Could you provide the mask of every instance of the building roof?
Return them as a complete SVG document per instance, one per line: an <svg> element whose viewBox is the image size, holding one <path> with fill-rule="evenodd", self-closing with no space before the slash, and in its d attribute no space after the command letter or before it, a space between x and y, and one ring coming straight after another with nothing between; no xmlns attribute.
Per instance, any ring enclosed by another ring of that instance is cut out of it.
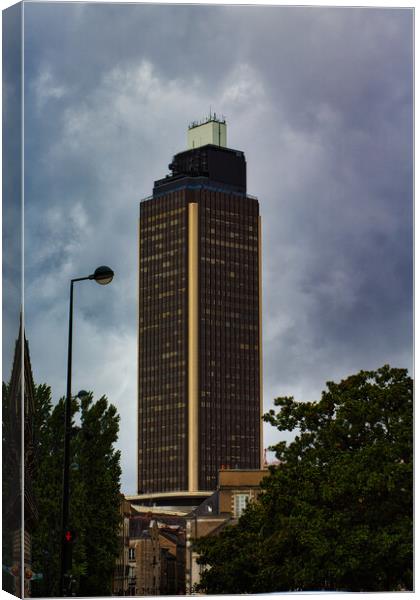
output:
<svg viewBox="0 0 420 600"><path fill-rule="evenodd" d="M141 515L151 515L155 516L157 515L168 516L181 517L185 516L191 512L191 507L179 507L185 509L181 510L176 506L176 510L170 508L164 507L139 506L132 503L132 510Z"/></svg>
<svg viewBox="0 0 420 600"><path fill-rule="evenodd" d="M214 515L218 514L219 510L219 491L215 491L210 497L205 500L197 507L191 512L192 515L201 516L208 516L214 514Z"/></svg>

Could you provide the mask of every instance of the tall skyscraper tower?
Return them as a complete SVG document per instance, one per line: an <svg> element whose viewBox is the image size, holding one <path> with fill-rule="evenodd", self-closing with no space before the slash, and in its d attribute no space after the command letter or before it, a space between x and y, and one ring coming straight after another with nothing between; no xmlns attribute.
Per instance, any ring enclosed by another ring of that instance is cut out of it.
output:
<svg viewBox="0 0 420 600"><path fill-rule="evenodd" d="M169 166L172 174L154 183L153 195L140 203L139 268L138 405L138 494L176 493L191 493L216 490L218 469L224 466L232 468L259 469L262 461L261 263L261 233L258 200L246 193L246 162L243 152L226 148L226 123L214 115L200 123L193 123L188 129L188 150L177 154Z"/></svg>

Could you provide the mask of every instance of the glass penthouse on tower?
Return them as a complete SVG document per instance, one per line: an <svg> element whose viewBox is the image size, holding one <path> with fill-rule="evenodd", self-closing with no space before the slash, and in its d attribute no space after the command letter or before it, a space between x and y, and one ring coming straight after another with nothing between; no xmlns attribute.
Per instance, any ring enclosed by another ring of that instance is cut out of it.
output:
<svg viewBox="0 0 420 600"><path fill-rule="evenodd" d="M193 123L188 130L188 150L175 155L169 167L172 173L154 183L153 195L140 203L139 267L138 406L138 491L140 495L169 493L190 494L214 491L217 486L217 476L219 468L259 469L262 461L261 414L262 391L261 320L261 233L258 200L246 194L246 164L244 152L226 148L226 123L214 115L201 123Z"/></svg>

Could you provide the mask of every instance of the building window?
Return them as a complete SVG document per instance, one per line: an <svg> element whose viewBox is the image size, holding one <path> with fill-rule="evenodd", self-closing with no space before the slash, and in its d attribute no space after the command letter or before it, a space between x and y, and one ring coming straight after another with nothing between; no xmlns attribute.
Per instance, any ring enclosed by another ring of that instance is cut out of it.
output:
<svg viewBox="0 0 420 600"><path fill-rule="evenodd" d="M135 560L135 548L133 547L131 548L129 548L129 560Z"/></svg>
<svg viewBox="0 0 420 600"><path fill-rule="evenodd" d="M241 516L245 509L248 503L249 499L249 494L235 494L234 497L234 516L235 518L239 518Z"/></svg>

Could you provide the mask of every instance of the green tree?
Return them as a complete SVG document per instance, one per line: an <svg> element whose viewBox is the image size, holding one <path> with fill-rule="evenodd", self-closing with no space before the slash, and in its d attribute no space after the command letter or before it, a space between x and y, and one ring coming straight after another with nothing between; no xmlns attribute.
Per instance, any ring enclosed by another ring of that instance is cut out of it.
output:
<svg viewBox="0 0 420 600"><path fill-rule="evenodd" d="M79 443L78 454L79 458L78 473L83 486L84 497L78 509L78 514L83 516L84 547L86 559L86 571L80 580L80 596L102 596L111 594L112 576L119 547L118 535L120 522L120 452L113 449L118 437L119 419L116 409L113 405L108 405L107 399L103 397L94 404L91 394L81 400L81 430L77 438Z"/></svg>
<svg viewBox="0 0 420 600"><path fill-rule="evenodd" d="M275 405L279 411L272 410L263 418L281 431L299 431L292 443L281 442L274 447L280 463L263 481L259 501L250 506L235 528L229 528L217 537L201 539L197 544L201 564L207 566L202 578L200 589L209 593L262 592L293 590L319 590L382 591L412 589L412 502L412 381L405 369L393 369L386 365L377 371L362 371L338 383L328 382L320 401L300 403L290 398L275 399Z"/></svg>
<svg viewBox="0 0 420 600"><path fill-rule="evenodd" d="M73 575L78 583L77 595L110 595L112 571L118 548L120 467L120 453L113 448L118 436L119 417L114 406L109 404L105 396L95 402L90 394L80 402L74 398L72 405L72 427L70 473L70 525L77 535L73 547ZM51 391L47 386L37 386L35 395L36 401L36 417L35 428L37 440L38 468L34 484L34 489L39 511L39 522L33 537L33 570L43 575L43 579L33 583L33 596L59 596L59 583L61 540L61 515L64 426L64 399L52 408ZM80 426L75 426L74 417L80 409Z"/></svg>
<svg viewBox="0 0 420 600"><path fill-rule="evenodd" d="M21 523L19 517L14 519L14 515L20 513L21 492L20 487L20 441L19 437L20 425L20 416L13 422L14 409L10 391L10 386L3 381L2 388L2 563L7 567L11 567L13 563L13 532L20 527ZM2 576L2 588L9 593L15 593L14 578L7 570L3 569Z"/></svg>
<svg viewBox="0 0 420 600"><path fill-rule="evenodd" d="M42 574L43 579L32 583L32 594L39 596L59 596L59 582L61 526L62 473L63 465L64 413L64 404L63 399L53 408L51 398L51 389L45 385L40 385L35 387L35 400L34 425L37 466L33 483L34 494L38 509L38 522L32 537L32 564L34 572Z"/></svg>

